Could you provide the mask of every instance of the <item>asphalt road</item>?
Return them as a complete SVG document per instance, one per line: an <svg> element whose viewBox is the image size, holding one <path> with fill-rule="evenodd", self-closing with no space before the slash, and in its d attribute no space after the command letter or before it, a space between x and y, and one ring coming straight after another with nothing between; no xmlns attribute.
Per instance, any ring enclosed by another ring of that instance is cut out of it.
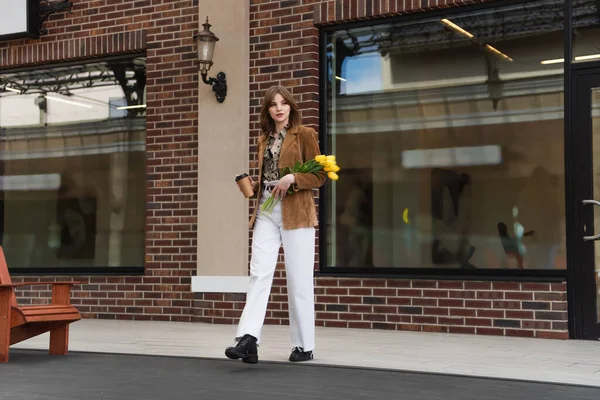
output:
<svg viewBox="0 0 600 400"><path fill-rule="evenodd" d="M301 364L260 362L256 365L246 365L238 361L172 357L103 354L71 352L67 357L52 357L41 351L11 350L10 363L0 365L0 400L7 400L117 400L194 399L211 400L328 399L334 399L471 400L541 399L545 400L600 399L600 388L430 374L387 371L353 368L320 366L308 363Z"/></svg>

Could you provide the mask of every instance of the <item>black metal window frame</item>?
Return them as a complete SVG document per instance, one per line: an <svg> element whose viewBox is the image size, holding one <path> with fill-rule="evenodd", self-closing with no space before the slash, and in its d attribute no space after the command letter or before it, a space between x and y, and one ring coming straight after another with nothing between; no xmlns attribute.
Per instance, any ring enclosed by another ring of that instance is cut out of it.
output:
<svg viewBox="0 0 600 400"><path fill-rule="evenodd" d="M348 267L327 265L327 224L330 208L326 201L330 188L327 184L320 189L319 204L319 269L316 276L335 276L351 278L383 278L465 280L471 281L484 279L488 281L554 282L573 281L573 268L568 268L575 261L573 251L575 238L571 221L569 179L567 175L569 158L567 142L570 134L570 72L572 66L571 59L571 0L564 0L564 94L565 178L565 194L566 202L565 219L567 226L566 240L567 268L559 270L478 269L472 270L441 268L374 267ZM496 0L474 5L458 6L447 9L340 24L321 26L319 30L319 78L320 83L319 138L322 152L328 154L329 147L327 138L328 98L328 85L327 54L326 50L328 35L334 32L346 29L359 28L383 24L392 24L397 22L450 16L470 11L498 8L500 1L502 5L511 4L526 3L532 0Z"/></svg>
<svg viewBox="0 0 600 400"><path fill-rule="evenodd" d="M586 260L580 251L581 247L586 245L581 242L582 232L578 231L579 222L575 219L580 217L581 212L577 212L576 181L578 179L579 159L581 151L576 145L578 141L578 126L576 105L578 96L576 87L578 75L583 75L588 70L600 70L600 61L582 62L573 62L573 25L572 21L573 9L571 0L565 0L564 40L565 44L564 54L565 64L564 78L565 96L565 124L564 128L565 134L565 170L570 176L565 175L565 191L567 210L566 209L567 224L566 228L567 266L567 291L569 322L569 334L571 339L583 337L584 324L583 317L585 308L590 306L590 299L585 297L585 291L581 287L581 282L585 278L582 266Z"/></svg>
<svg viewBox="0 0 600 400"><path fill-rule="evenodd" d="M25 7L26 5L27 19L27 27L25 31L2 35L0 37L0 41L4 41L16 39L27 38L34 38L39 36L40 10L40 0L26 0Z"/></svg>
<svg viewBox="0 0 600 400"><path fill-rule="evenodd" d="M7 265L11 276L105 276L122 276L126 275L133 276L145 275L145 266L123 266L115 267L107 266L85 267L16 267ZM42 64L33 66L26 66L15 68L0 69L0 74L28 71L34 71L40 68L58 68L97 62L116 60L125 60L147 55L146 51L139 51L126 54L113 56L83 58L78 60L63 62ZM0 161L0 176L4 176L4 164Z"/></svg>

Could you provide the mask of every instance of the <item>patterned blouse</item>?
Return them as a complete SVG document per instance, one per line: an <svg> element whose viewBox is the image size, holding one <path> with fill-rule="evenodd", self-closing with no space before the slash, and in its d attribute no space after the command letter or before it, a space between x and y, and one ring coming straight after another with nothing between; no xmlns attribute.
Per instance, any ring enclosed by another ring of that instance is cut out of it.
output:
<svg viewBox="0 0 600 400"><path fill-rule="evenodd" d="M280 172L278 167L278 163L282 144L287 132L285 128L279 132L279 138L275 140L273 133L269 134L268 142L263 157L262 178L263 182L280 180Z"/></svg>

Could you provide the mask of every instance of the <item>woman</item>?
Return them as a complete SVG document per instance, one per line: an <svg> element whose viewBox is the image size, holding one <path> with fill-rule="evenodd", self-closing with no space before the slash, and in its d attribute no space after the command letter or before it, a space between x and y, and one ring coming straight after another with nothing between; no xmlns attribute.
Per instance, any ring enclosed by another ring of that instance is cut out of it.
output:
<svg viewBox="0 0 600 400"><path fill-rule="evenodd" d="M241 359L246 363L258 363L257 347L265 316L280 247L283 244L289 301L289 316L293 349L289 361L307 361L312 359L315 345L315 326L313 274L315 255L315 228L317 220L312 189L322 186L326 177L325 173L313 174L297 173L280 176L280 171L286 167L292 167L298 160L302 163L320 154L316 133L313 129L302 126L298 107L290 92L282 86L273 86L266 91L260 115L261 133L258 142L258 162L259 176L257 181L251 180L259 201L249 222L250 230L254 227L250 268L250 281L245 307L237 331L237 345L226 348L225 355L231 359ZM259 211L260 205L271 195L281 198L272 213L265 215ZM287 194L289 187L295 192L291 195Z"/></svg>

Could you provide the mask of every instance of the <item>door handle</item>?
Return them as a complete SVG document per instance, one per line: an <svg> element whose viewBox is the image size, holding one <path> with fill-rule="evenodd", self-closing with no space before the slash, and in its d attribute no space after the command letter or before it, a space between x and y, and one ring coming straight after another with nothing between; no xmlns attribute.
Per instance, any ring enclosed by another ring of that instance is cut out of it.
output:
<svg viewBox="0 0 600 400"><path fill-rule="evenodd" d="M583 240L586 241L594 241L600 239L600 233L592 236L583 236ZM600 201L592 200L583 200L583 204L586 205L590 204L596 206L600 206Z"/></svg>

